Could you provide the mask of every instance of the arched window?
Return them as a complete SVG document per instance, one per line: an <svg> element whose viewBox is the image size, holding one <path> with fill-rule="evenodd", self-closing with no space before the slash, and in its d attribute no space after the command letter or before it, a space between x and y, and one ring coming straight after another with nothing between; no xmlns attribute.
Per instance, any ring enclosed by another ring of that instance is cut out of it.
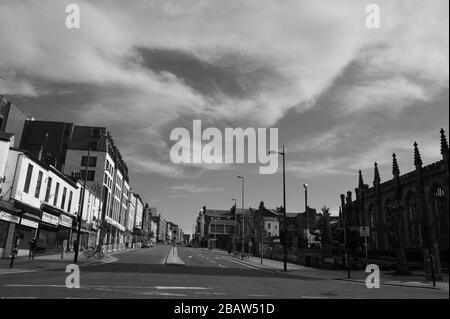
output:
<svg viewBox="0 0 450 319"><path fill-rule="evenodd" d="M448 241L448 235L449 227L448 216L447 195L443 187L437 184L432 187L431 193L432 197L433 213L434 217L436 234L439 239Z"/></svg>
<svg viewBox="0 0 450 319"><path fill-rule="evenodd" d="M420 210L418 199L416 195L411 192L408 197L406 202L407 216L408 225L409 241L410 245L414 247L421 246L422 242Z"/></svg>
<svg viewBox="0 0 450 319"><path fill-rule="evenodd" d="M371 203L368 207L369 219L370 239L371 242L374 249L378 249L378 240L377 236L378 224L376 213L374 207Z"/></svg>

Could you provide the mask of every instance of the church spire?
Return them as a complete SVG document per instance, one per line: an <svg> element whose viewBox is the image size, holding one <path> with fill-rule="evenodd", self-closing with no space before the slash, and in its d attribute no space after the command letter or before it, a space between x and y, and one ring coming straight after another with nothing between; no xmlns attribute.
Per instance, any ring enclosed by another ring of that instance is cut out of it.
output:
<svg viewBox="0 0 450 319"><path fill-rule="evenodd" d="M422 167L423 164L420 153L419 151L417 142L414 142L414 165L415 165L417 169L417 167Z"/></svg>
<svg viewBox="0 0 450 319"><path fill-rule="evenodd" d="M394 152L392 156L393 158L393 166L392 171L394 178L398 178L400 176L400 172L398 164L396 157L396 155Z"/></svg>
<svg viewBox="0 0 450 319"><path fill-rule="evenodd" d="M380 176L377 162L375 162L374 165L374 183L373 181L374 186L379 185L381 183L381 179Z"/></svg>
<svg viewBox="0 0 450 319"><path fill-rule="evenodd" d="M359 171L359 184L358 182L359 189L363 189L364 187L364 183L362 175L362 171L360 169Z"/></svg>
<svg viewBox="0 0 450 319"><path fill-rule="evenodd" d="M446 156L448 156L449 150L448 144L447 141L445 134L445 130L441 128L440 132L441 134L441 153L445 159Z"/></svg>

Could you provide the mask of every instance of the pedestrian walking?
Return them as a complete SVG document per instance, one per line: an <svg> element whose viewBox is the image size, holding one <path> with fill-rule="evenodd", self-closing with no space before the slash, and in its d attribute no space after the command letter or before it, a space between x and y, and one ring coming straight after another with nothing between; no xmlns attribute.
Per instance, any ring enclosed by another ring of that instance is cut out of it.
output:
<svg viewBox="0 0 450 319"><path fill-rule="evenodd" d="M37 240L35 236L29 243L30 247L29 252L29 261L33 261L34 259L35 251L37 243Z"/></svg>

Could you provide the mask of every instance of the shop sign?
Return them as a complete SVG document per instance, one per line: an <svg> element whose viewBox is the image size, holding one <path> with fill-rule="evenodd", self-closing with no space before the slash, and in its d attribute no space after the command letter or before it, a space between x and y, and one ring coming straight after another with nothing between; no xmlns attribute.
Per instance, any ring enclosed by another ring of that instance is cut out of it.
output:
<svg viewBox="0 0 450 319"><path fill-rule="evenodd" d="M56 216L49 214L45 212L43 212L42 215L42 221L49 224L55 225L57 226L59 222L59 218Z"/></svg>
<svg viewBox="0 0 450 319"><path fill-rule="evenodd" d="M20 218L19 217L8 213L3 211L0 211L0 220L2 220L15 223L19 223Z"/></svg>
<svg viewBox="0 0 450 319"><path fill-rule="evenodd" d="M30 220L26 219L22 219L21 224L22 225L33 228L37 229L39 225L38 222L37 222Z"/></svg>
<svg viewBox="0 0 450 319"><path fill-rule="evenodd" d="M72 226L72 218L65 215L61 214L59 220L59 224L65 227L71 228Z"/></svg>

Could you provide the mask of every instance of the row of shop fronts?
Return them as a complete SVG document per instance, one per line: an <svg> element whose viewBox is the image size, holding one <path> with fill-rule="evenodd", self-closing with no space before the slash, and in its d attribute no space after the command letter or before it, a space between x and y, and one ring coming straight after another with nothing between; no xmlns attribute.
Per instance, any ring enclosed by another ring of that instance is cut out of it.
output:
<svg viewBox="0 0 450 319"><path fill-rule="evenodd" d="M15 240L17 240L18 256L24 256L28 255L30 247L30 241L35 237L37 241L35 254L51 254L60 253L63 251L73 251L78 230L75 218L62 212L58 212L44 204L40 211L17 201L12 205L11 203L2 201L0 204L0 257L9 258L14 246ZM104 224L98 227L97 223L88 224L82 222L80 237L80 248L83 249L101 244L104 250L108 252L130 248L140 247L140 239L131 232L115 221L106 219Z"/></svg>
<svg viewBox="0 0 450 319"><path fill-rule="evenodd" d="M40 210L15 200L13 204L9 202L0 201L0 257L9 257L11 253L15 243L17 243L18 251L18 256L23 256L28 254L30 247L30 241L36 238L36 254L50 254L73 250L74 242L77 237L77 225L74 217L45 204L42 205ZM82 249L91 246L95 246L98 241L98 227L94 224L87 225L86 223L82 223L80 242Z"/></svg>

